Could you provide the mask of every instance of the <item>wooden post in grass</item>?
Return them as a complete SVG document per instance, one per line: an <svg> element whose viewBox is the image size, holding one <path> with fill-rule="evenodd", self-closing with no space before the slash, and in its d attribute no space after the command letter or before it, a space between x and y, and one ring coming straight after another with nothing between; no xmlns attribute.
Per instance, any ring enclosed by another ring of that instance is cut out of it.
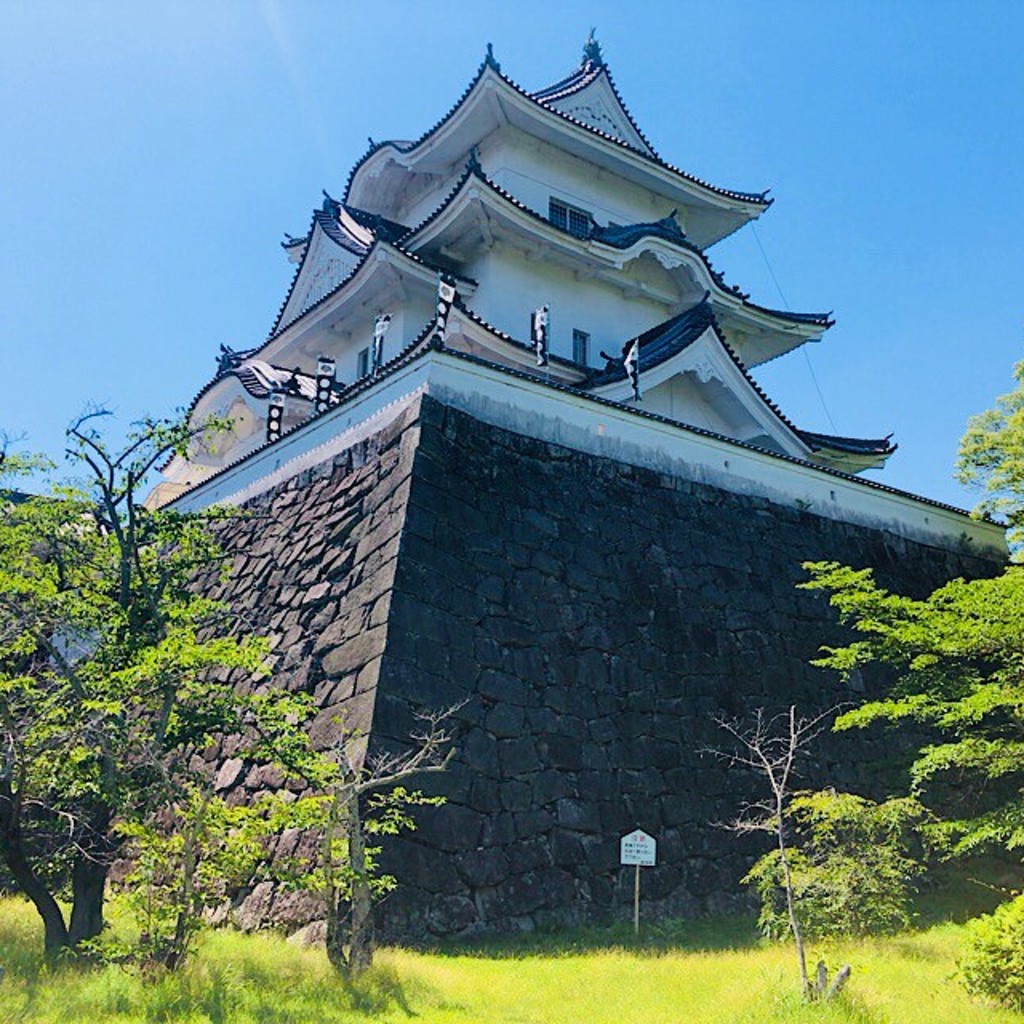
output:
<svg viewBox="0 0 1024 1024"><path fill-rule="evenodd" d="M634 911L633 915L634 933L639 934L640 870L641 866L656 866L656 840L640 829L620 838L620 865L634 865Z"/></svg>
<svg viewBox="0 0 1024 1024"><path fill-rule="evenodd" d="M640 888L640 864L635 864L634 887L634 934L639 935L639 910Z"/></svg>

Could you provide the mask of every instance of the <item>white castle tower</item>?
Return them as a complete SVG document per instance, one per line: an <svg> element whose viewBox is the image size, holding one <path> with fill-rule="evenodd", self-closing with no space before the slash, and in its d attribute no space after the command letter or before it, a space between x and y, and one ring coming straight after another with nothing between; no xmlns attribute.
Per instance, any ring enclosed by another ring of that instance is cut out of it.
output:
<svg viewBox="0 0 1024 1024"><path fill-rule="evenodd" d="M224 348L218 374L191 403L190 417L226 416L234 425L212 448L171 460L149 502L186 508L248 499L377 429L414 395L429 394L496 425L577 449L675 472L731 490L810 507L820 514L920 537L971 537L999 549L998 530L946 507L852 476L883 464L896 447L889 438L843 438L799 428L771 401L750 374L760 365L820 338L833 323L828 313L796 313L766 308L723 280L706 255L714 244L763 214L772 203L764 192L739 192L711 185L673 166L656 152L625 107L597 42L590 37L578 68L551 86L528 93L505 74L490 51L453 109L417 140L374 143L352 170L340 200L325 194L306 234L281 243L296 272L266 340L241 353Z"/></svg>

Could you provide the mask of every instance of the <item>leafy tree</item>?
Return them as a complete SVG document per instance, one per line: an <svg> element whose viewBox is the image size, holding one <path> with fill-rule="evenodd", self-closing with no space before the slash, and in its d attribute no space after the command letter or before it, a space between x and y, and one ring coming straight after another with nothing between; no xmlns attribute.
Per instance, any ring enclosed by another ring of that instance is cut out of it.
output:
<svg viewBox="0 0 1024 1024"><path fill-rule="evenodd" d="M949 844L953 852L969 852L992 844L1014 851L1024 846L1024 567L1010 566L997 578L950 582L920 601L879 588L870 570L856 570L833 563L807 564L812 579L804 587L825 591L841 619L856 636L845 647L825 647L817 664L836 669L844 676L881 664L896 674L890 694L839 716L836 729L862 727L877 721L893 723L910 720L930 727L941 739L923 744L911 768L911 791L945 819L931 831Z"/></svg>
<svg viewBox="0 0 1024 1024"><path fill-rule="evenodd" d="M796 793L788 806L794 848L787 853L793 897L807 936L824 937L892 932L909 925L909 894L914 880L922 871L922 865L910 855L909 843L924 811L916 801L905 798L878 803L853 794L825 791ZM760 858L743 881L756 887L761 903L760 926L765 935L777 939L789 930L779 851L775 850Z"/></svg>
<svg viewBox="0 0 1024 1024"><path fill-rule="evenodd" d="M421 727L404 748L367 755L366 737L342 724L330 759L332 773L320 793L302 803L303 824L318 831L320 841L313 856L295 860L288 868L293 885L315 893L323 902L326 924L325 948L331 965L344 977L354 977L371 967L375 945L372 910L374 901L392 890L397 883L394 877L378 872L376 838L416 828L410 809L416 806L442 804L445 799L406 788L402 783L415 776L444 771L452 755L451 735L446 725L457 708L419 713Z"/></svg>
<svg viewBox="0 0 1024 1024"><path fill-rule="evenodd" d="M252 882L262 870L269 873L268 858L272 838L303 821L303 806L278 794L265 793L252 802L232 804L214 792L208 781L195 779L183 786L178 799L155 815L118 822L116 834L127 842L124 852L132 867L120 886L125 892L125 902L141 928L138 948L106 939L95 945L104 958L136 957L139 953L148 961L174 970L187 960L206 913L226 905L235 893Z"/></svg>
<svg viewBox="0 0 1024 1024"><path fill-rule="evenodd" d="M260 678L268 673L266 642L240 634L229 610L188 588L197 566L220 557L209 525L225 513L183 514L142 509L137 492L152 467L169 453L197 445L216 424L191 427L176 421L145 421L113 452L97 432L95 412L74 423L68 433L68 457L85 484L57 486L45 497L7 502L0 526L0 856L18 888L33 902L43 921L45 948L50 954L96 937L102 929L107 874L126 836L142 840L142 823L177 813L183 796L208 786L195 755L218 737L241 736L239 756L278 763L303 774L316 771L300 724L308 710L303 698L266 689L234 687L232 678ZM8 454L0 468L5 473L38 467L38 463ZM57 899L68 875L71 912L67 919Z"/></svg>
<svg viewBox="0 0 1024 1024"><path fill-rule="evenodd" d="M997 398L995 407L972 418L961 441L956 473L961 481L984 488L985 495L977 511L1004 516L1009 528L1008 538L1018 560L1024 557L1024 360L1014 367L1016 386L1012 391Z"/></svg>

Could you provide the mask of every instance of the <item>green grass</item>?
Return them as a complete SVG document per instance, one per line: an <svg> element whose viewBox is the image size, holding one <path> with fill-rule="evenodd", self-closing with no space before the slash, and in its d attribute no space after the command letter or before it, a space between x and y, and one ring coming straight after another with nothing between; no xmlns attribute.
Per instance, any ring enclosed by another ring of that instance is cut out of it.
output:
<svg viewBox="0 0 1024 1024"><path fill-rule="evenodd" d="M792 948L758 942L746 920L679 923L649 930L637 944L628 929L582 929L430 951L384 950L371 974L357 985L345 986L333 975L321 950L298 947L270 934L246 936L226 930L207 933L193 962L178 975L148 974L117 966L89 969L71 967L47 968L39 955L40 930L30 908L18 899L0 900L0 1022L45 1022L49 1024L139 1024L143 1022L209 1022L216 1024L331 1024L335 1022L401 1021L419 1024L618 1024L641 1021L645 1024L802 1024L808 1022L847 1024L1021 1024L1024 1018L968 999L954 978L955 960L962 934L961 925L945 921L894 938L813 946L812 957L822 956L833 969L848 961L854 966L847 998L833 1005L805 1006L797 999Z"/></svg>

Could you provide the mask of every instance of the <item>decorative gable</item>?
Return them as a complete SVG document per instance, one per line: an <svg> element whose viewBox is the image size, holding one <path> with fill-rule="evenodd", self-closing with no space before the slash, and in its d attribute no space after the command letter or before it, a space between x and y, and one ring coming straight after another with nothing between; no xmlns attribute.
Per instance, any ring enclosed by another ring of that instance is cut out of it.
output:
<svg viewBox="0 0 1024 1024"><path fill-rule="evenodd" d="M629 141L630 130L625 122L620 118L616 118L603 101L597 98L594 102L579 101L566 103L557 107L560 111L595 128L623 141Z"/></svg>
<svg viewBox="0 0 1024 1024"><path fill-rule="evenodd" d="M286 304L279 318L278 325L286 325L329 293L351 274L361 257L328 238L320 226L316 224L306 253L299 268L295 282Z"/></svg>
<svg viewBox="0 0 1024 1024"><path fill-rule="evenodd" d="M611 80L607 67L584 64L576 74L550 88L533 94L535 99L554 110L580 121L597 130L616 139L645 154L653 156L654 151L641 134L623 104Z"/></svg>

